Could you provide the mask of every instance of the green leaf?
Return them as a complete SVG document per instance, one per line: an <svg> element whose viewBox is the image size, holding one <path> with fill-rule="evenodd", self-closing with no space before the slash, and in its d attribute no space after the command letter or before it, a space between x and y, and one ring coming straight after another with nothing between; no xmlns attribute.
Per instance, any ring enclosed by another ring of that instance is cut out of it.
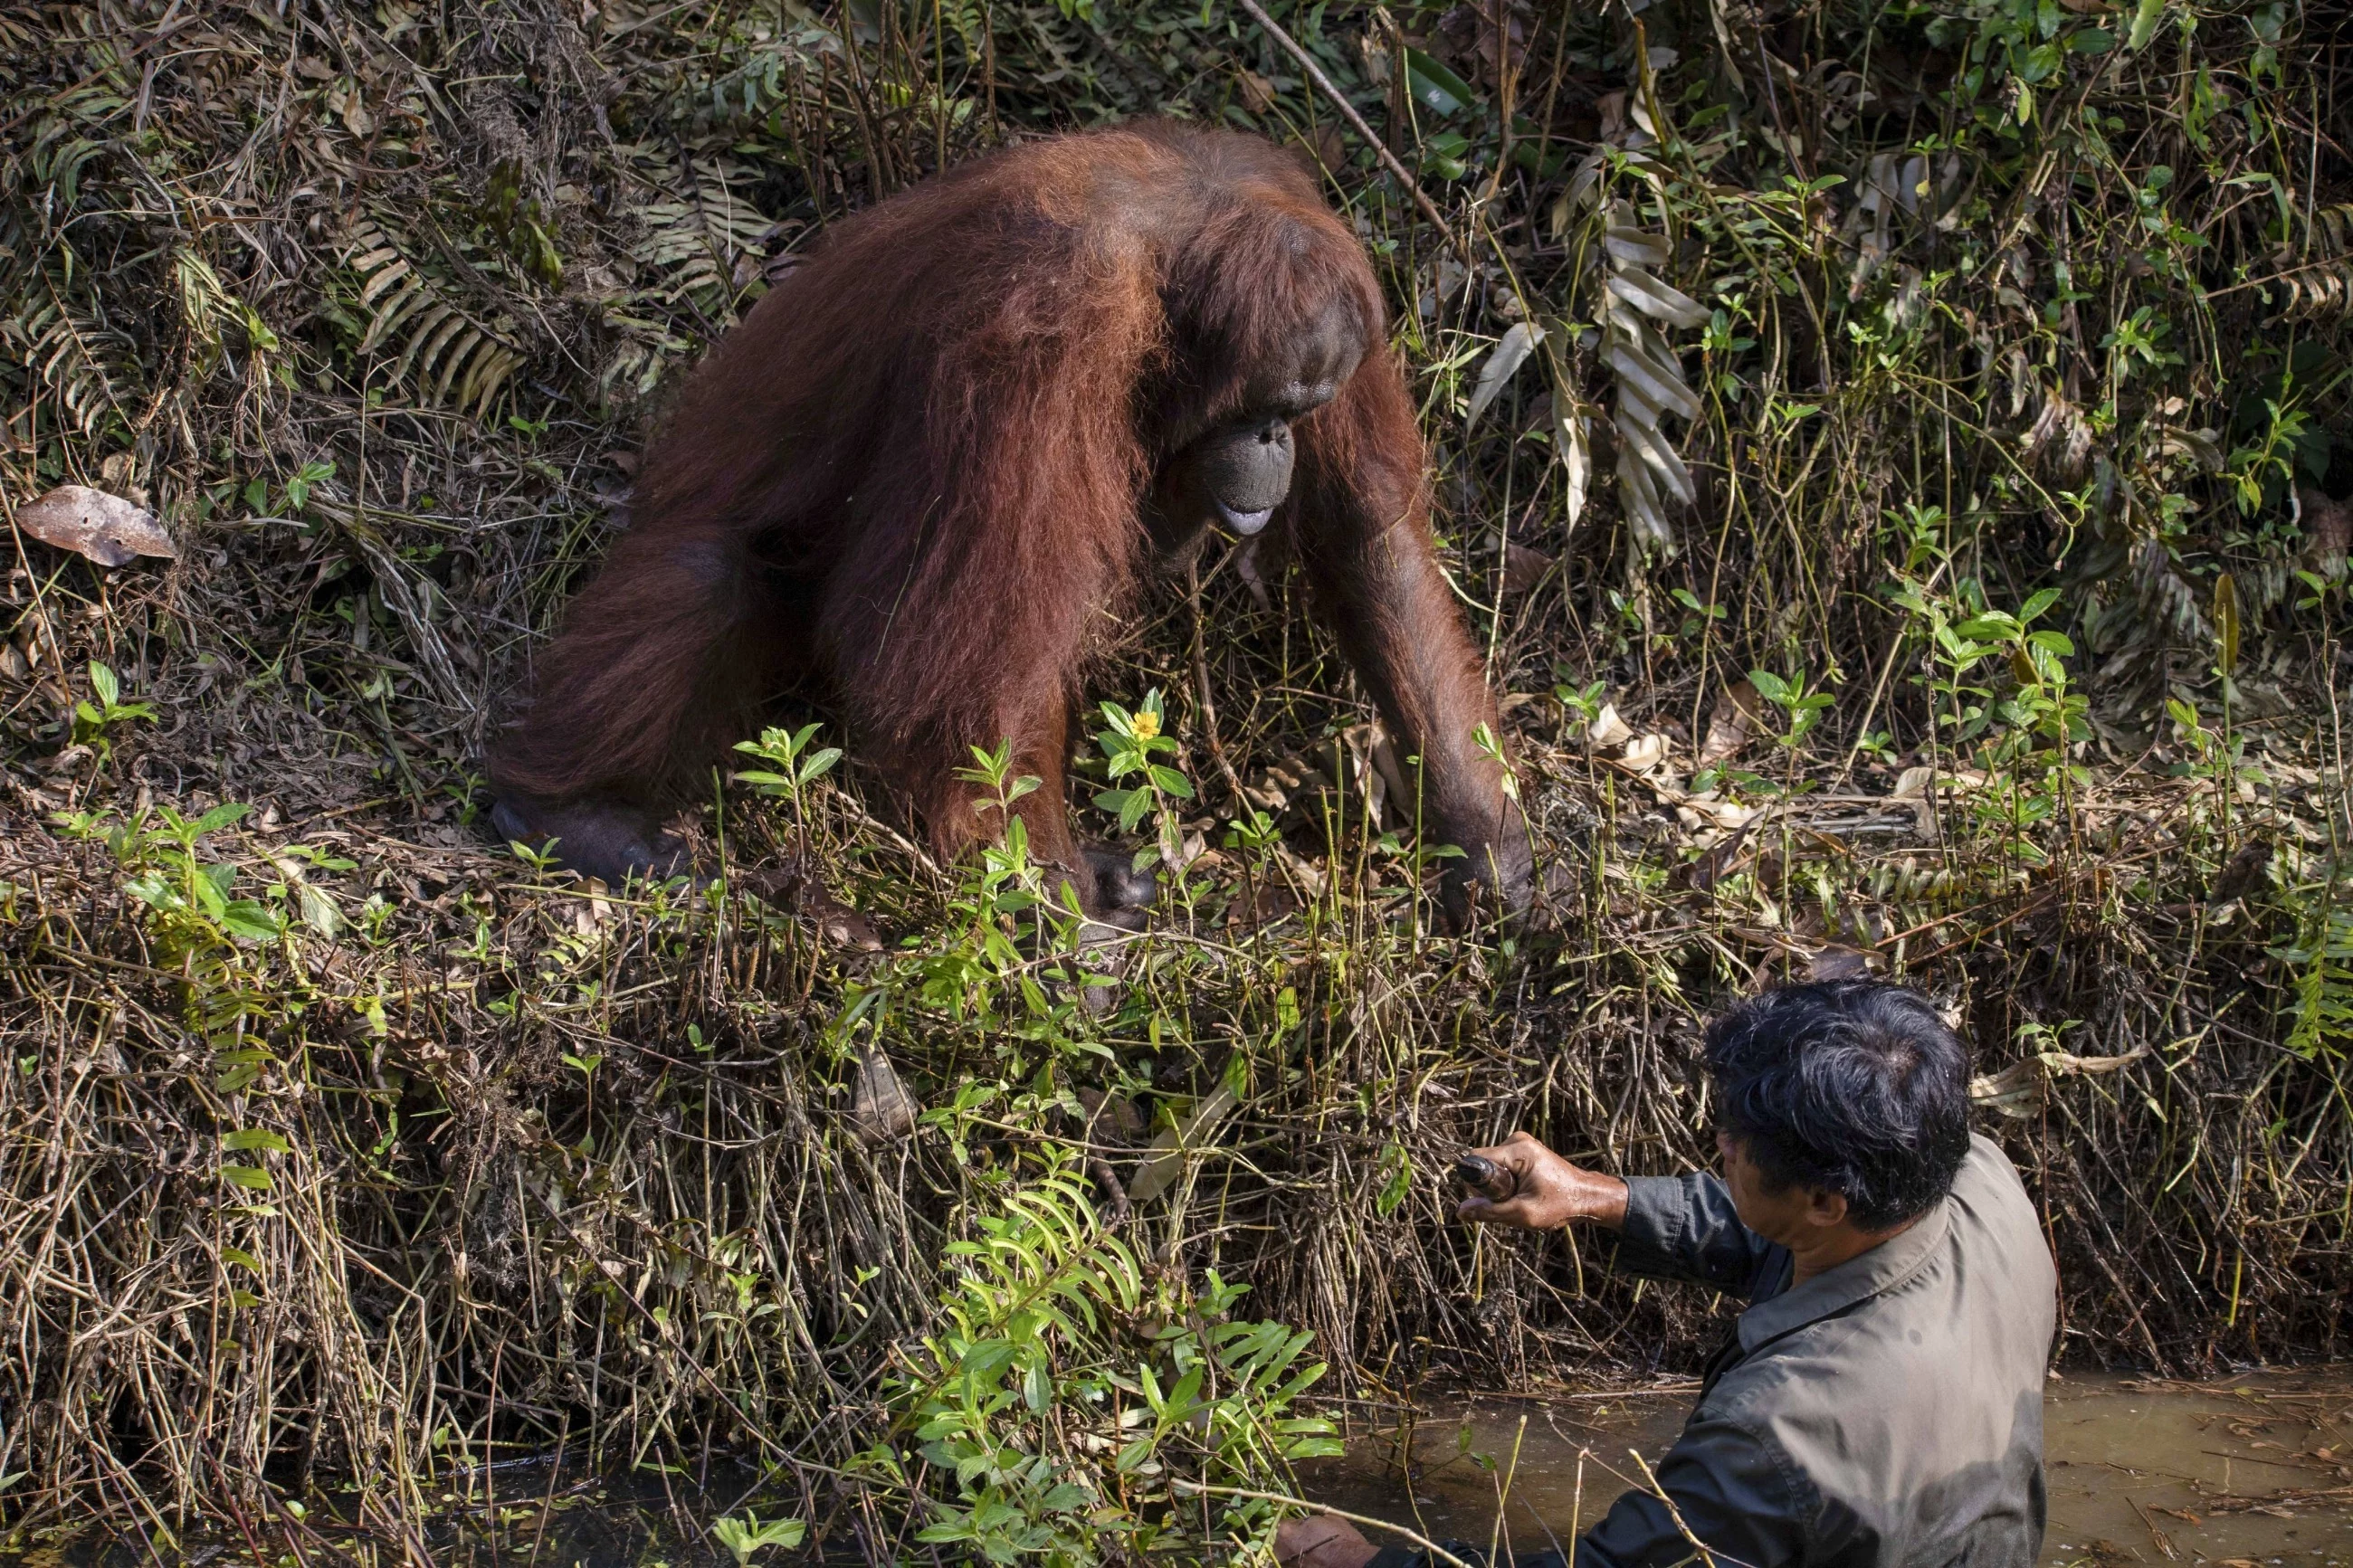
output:
<svg viewBox="0 0 2353 1568"><path fill-rule="evenodd" d="M246 804L225 803L206 812L191 826L191 837L199 837L239 821L250 811L251 807Z"/></svg>
<svg viewBox="0 0 2353 1568"><path fill-rule="evenodd" d="M227 1182L248 1190L262 1191L269 1189L273 1184L270 1174L267 1171L255 1167L225 1163L220 1169L220 1176Z"/></svg>
<svg viewBox="0 0 2353 1568"><path fill-rule="evenodd" d="M2116 41L2115 35L2108 29L2098 27L2084 27L2072 34L2067 42L2071 51L2082 54L2105 54L2114 48Z"/></svg>
<svg viewBox="0 0 2353 1568"><path fill-rule="evenodd" d="M2220 673L2227 679L2234 676L2240 655L2241 637L2240 605L2233 575L2226 571L2217 578L2213 594L2212 615L2218 639L2218 662Z"/></svg>
<svg viewBox="0 0 2353 1568"><path fill-rule="evenodd" d="M1400 1144L1392 1142L1382 1151L1381 1163L1388 1170L1388 1176L1375 1201L1376 1213L1382 1218L1387 1218L1395 1213L1409 1192L1413 1170L1409 1156Z"/></svg>
<svg viewBox="0 0 2353 1568"><path fill-rule="evenodd" d="M1963 637L1977 639L2000 638L2021 629L2021 621L2004 612L1989 611L1961 624L1957 629Z"/></svg>
<svg viewBox="0 0 2353 1568"><path fill-rule="evenodd" d="M103 663L93 661L89 665L89 673L93 690L105 706L111 708L117 704L120 695L119 681L114 672Z"/></svg>
<svg viewBox="0 0 2353 1568"><path fill-rule="evenodd" d="M1469 171L1467 157L1470 145L1466 138L1453 132L1438 132L1429 136L1424 142L1430 171L1448 180L1461 179Z"/></svg>
<svg viewBox="0 0 2353 1568"><path fill-rule="evenodd" d="M2165 13L2167 0L2140 0L2130 25L2126 44L2128 50L2136 53L2146 47L2153 37Z"/></svg>
<svg viewBox="0 0 2353 1568"><path fill-rule="evenodd" d="M234 1062L225 1062L215 1079L215 1092L226 1095L237 1093L260 1078L262 1068L259 1063L246 1061Z"/></svg>
<svg viewBox="0 0 2353 1568"><path fill-rule="evenodd" d="M224 1262L243 1267L258 1274L263 1272L263 1266L259 1258L245 1250L233 1247L224 1247L220 1249Z"/></svg>
<svg viewBox="0 0 2353 1568"><path fill-rule="evenodd" d="M227 866L203 868L196 876L191 879L191 885L198 901L207 914L216 921L226 918L228 906L223 879L215 874L225 870L232 879L236 868Z"/></svg>
<svg viewBox="0 0 2353 1568"><path fill-rule="evenodd" d="M298 900L304 923L319 935L331 940L336 935L342 925L341 917L331 899L317 889L305 884L298 888Z"/></svg>
<svg viewBox="0 0 2353 1568"><path fill-rule="evenodd" d="M269 1129L240 1129L223 1135L221 1142L224 1147L237 1152L262 1150L281 1153L290 1152L291 1145L284 1136Z"/></svg>
<svg viewBox="0 0 2353 1568"><path fill-rule="evenodd" d="M1299 1439L1285 1445L1282 1450L1285 1458L1295 1460L1311 1458L1341 1457L1346 1453L1346 1446L1340 1438L1330 1436L1311 1436Z"/></svg>
<svg viewBox="0 0 2353 1568"><path fill-rule="evenodd" d="M1043 1413L1051 1402L1053 1391L1052 1382L1047 1364L1041 1360L1031 1363L1023 1373L1022 1395L1024 1404L1033 1413Z"/></svg>
<svg viewBox="0 0 2353 1568"><path fill-rule="evenodd" d="M216 917L231 936L257 942L275 941L283 934L283 919L277 911L250 900L240 900L227 905Z"/></svg>
<svg viewBox="0 0 2353 1568"><path fill-rule="evenodd" d="M1470 87L1448 68L1419 49L1409 47L1404 51L1409 89L1420 105L1442 117L1451 115L1473 100L1475 94Z"/></svg>

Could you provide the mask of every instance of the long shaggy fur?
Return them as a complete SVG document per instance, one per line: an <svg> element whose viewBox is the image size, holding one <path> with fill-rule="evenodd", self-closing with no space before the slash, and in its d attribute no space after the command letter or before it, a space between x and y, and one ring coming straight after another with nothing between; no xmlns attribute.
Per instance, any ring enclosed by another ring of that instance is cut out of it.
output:
<svg viewBox="0 0 2353 1568"><path fill-rule="evenodd" d="M632 523L539 664L533 700L493 751L496 786L548 800L597 795L649 803L751 728L758 705L796 682L831 702L926 818L937 847L951 853L986 829L951 777L972 746L1016 737L1020 765L1047 782L1027 814L1039 853L1069 863L1071 839L1059 783L1091 620L1132 590L1149 548L1140 509L1160 460L1242 404L1251 372L1303 323L1338 307L1381 344L1380 295L1362 249L1292 158L1258 140L1159 123L1028 143L964 165L842 224L751 311L696 373L638 479ZM1421 479L1424 453L1398 364L1377 345L1334 403L1299 423L1300 479L1283 513L1382 704L1433 759L1494 711L1430 550ZM1504 807L1493 768L1470 758L1455 793L1492 826Z"/></svg>

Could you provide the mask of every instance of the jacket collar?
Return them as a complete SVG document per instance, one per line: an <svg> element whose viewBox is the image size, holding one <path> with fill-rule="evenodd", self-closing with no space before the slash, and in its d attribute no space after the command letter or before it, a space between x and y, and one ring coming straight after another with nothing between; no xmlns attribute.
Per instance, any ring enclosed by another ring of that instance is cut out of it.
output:
<svg viewBox="0 0 2353 1568"><path fill-rule="evenodd" d="M1949 1196L1905 1230L1879 1246L1746 1310L1737 1321L1737 1334L1744 1353L1752 1354L1765 1343L1843 1310L1869 1298L1891 1290L1911 1279L1942 1247L1949 1230Z"/></svg>

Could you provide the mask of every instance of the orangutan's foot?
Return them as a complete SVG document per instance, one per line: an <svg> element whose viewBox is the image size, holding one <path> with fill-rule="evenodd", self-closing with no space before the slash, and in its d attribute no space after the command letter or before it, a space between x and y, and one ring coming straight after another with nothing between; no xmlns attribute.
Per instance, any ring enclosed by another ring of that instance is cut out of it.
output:
<svg viewBox="0 0 2353 1568"><path fill-rule="evenodd" d="M1081 846L1082 862L1092 881L1092 897L1081 900L1091 920L1125 931L1139 931L1146 928L1146 917L1158 891L1157 879L1149 869L1136 870L1131 851L1105 844L1087 843Z"/></svg>
<svg viewBox="0 0 2353 1568"><path fill-rule="evenodd" d="M552 853L558 863L585 877L596 878L617 889L633 877L654 882L691 872L691 867L683 843L659 829L659 818L649 809L620 801L593 798L551 803L514 794L501 796L491 808L491 824L501 838L542 854Z"/></svg>

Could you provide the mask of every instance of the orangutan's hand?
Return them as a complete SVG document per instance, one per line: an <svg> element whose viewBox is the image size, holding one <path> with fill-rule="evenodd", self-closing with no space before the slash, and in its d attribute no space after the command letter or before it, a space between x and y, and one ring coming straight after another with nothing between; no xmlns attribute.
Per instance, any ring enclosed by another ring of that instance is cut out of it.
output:
<svg viewBox="0 0 2353 1568"><path fill-rule="evenodd" d="M1532 1229L1549 1229L1585 1220L1615 1229L1623 1225L1629 1189L1622 1179L1575 1167L1525 1132L1521 1131L1502 1145L1473 1152L1513 1173L1514 1193L1503 1201L1474 1194L1459 1204L1458 1215L1466 1221Z"/></svg>

